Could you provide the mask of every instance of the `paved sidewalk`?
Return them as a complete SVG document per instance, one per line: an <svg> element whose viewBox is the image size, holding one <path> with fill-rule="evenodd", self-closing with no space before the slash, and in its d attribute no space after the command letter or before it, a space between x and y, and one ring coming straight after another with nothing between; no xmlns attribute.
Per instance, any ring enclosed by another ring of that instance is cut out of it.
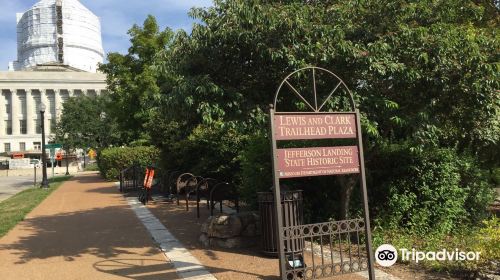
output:
<svg viewBox="0 0 500 280"><path fill-rule="evenodd" d="M0 177L1 184L0 185L0 202L7 199L16 194L24 190L34 187L34 176L13 176L9 177ZM40 184L42 178L41 174L37 174L37 184Z"/></svg>
<svg viewBox="0 0 500 280"><path fill-rule="evenodd" d="M77 176L65 183L29 214L27 218L0 240L0 279L48 279L52 280L67 279L179 279L172 265L152 241L149 234L113 184L105 182L95 174Z"/></svg>

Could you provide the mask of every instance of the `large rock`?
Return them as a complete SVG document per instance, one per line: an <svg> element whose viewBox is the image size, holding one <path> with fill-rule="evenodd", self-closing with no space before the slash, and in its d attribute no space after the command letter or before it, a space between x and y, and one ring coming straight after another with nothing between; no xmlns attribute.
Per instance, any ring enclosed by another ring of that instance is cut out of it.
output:
<svg viewBox="0 0 500 280"><path fill-rule="evenodd" d="M216 246L223 248L230 249L237 248L241 248L244 242L243 242L241 237L232 237L234 238L221 239L217 238L214 240L216 244Z"/></svg>
<svg viewBox="0 0 500 280"><path fill-rule="evenodd" d="M213 217L209 217L201 226L201 232L207 234L208 234L209 228L209 226Z"/></svg>
<svg viewBox="0 0 500 280"><path fill-rule="evenodd" d="M242 212L244 213L222 214L208 218L201 226L201 234L199 238L200 243L206 247L219 247L228 249L255 246L258 240L257 236L260 234L260 220L258 214L254 212Z"/></svg>
<svg viewBox="0 0 500 280"><path fill-rule="evenodd" d="M200 243L204 246L207 247L211 246L210 245L210 239L206 233L202 233L199 238Z"/></svg>
<svg viewBox="0 0 500 280"><path fill-rule="evenodd" d="M243 212L241 213L235 214L240 218L243 228L245 228L249 225L257 223L260 221L259 216L256 212Z"/></svg>
<svg viewBox="0 0 500 280"><path fill-rule="evenodd" d="M259 233L256 224L254 223L255 224L250 224L242 231L241 235L245 237L254 237L258 235L259 235Z"/></svg>
<svg viewBox="0 0 500 280"><path fill-rule="evenodd" d="M242 225L241 221L238 217L234 215L222 214L212 218L208 226L208 233L209 237L226 238L234 237L239 236L242 230Z"/></svg>

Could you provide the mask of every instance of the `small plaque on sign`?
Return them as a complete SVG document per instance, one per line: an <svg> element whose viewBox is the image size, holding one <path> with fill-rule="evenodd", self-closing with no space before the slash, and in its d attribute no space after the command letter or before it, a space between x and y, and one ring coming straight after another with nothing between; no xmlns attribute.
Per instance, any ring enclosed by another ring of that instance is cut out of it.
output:
<svg viewBox="0 0 500 280"><path fill-rule="evenodd" d="M304 148L277 149L279 178L287 178L311 176L335 175L359 173L359 167L358 148L355 146L341 146L337 147L326 147Z"/></svg>
<svg viewBox="0 0 500 280"><path fill-rule="evenodd" d="M355 114L345 114L334 113L330 114L311 114L303 115L290 114L274 115L274 122L275 126L274 131L276 140L288 140L311 139L342 138L356 138L356 125Z"/></svg>

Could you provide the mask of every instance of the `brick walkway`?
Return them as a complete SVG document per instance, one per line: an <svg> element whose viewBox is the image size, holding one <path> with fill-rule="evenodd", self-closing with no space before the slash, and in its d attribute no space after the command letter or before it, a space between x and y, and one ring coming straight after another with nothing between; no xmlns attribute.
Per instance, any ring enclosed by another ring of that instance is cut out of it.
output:
<svg viewBox="0 0 500 280"><path fill-rule="evenodd" d="M29 214L27 218L0 240L0 271L1 279L111 279L179 279L173 266L157 248L149 234L112 183L103 182L97 174L77 176L65 183Z"/></svg>

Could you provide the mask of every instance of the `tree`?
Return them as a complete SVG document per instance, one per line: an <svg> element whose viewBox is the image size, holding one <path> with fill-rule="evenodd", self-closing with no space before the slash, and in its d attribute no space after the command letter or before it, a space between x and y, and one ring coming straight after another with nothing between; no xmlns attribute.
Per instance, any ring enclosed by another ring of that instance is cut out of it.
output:
<svg viewBox="0 0 500 280"><path fill-rule="evenodd" d="M144 125L150 119L151 109L156 103L161 90L158 85L159 76L157 72L151 67L158 52L168 47L173 35L172 31L168 29L161 31L154 17L150 16L144 21L143 28L135 25L130 29L128 33L131 37L131 45L128 54L124 55L117 53L112 53L108 54L108 63L101 65L100 70L104 72L107 76L107 80L110 100L109 107L110 115L117 119L120 130L122 133L123 141L127 143L141 139L148 138L148 134L144 132Z"/></svg>
<svg viewBox="0 0 500 280"><path fill-rule="evenodd" d="M109 63L102 67L109 76L110 88L117 101L121 125L133 124L137 131L148 128L150 140L162 149L163 155L172 156L179 152L175 145L177 141L195 139L201 126L209 130L229 127L241 135L265 137L267 130L267 110L279 82L289 73L302 67L311 65L324 67L338 74L351 89L363 115L362 124L365 137L368 173L378 167L370 165L370 156L386 144L407 144L413 152L421 152L429 147L455 149L461 154L470 154L492 166L498 166L498 160L487 159L484 152L498 144L500 135L499 110L499 75L497 30L498 26L498 10L492 1L449 0L399 1L390 0L304 1L300 0L274 1L215 0L212 8L194 8L190 14L201 23L194 25L191 35L184 32L159 31L152 17L148 17L142 28L135 26L130 30L132 45L127 55L109 55ZM228 158L236 158L250 147L238 138L239 145ZM355 180L344 180L349 186L342 189L347 203L355 185ZM309 84L302 85L298 76L296 88L305 91ZM298 110L304 107L298 101L287 105ZM372 182L371 192L378 190L380 182ZM121 112L130 113L134 120L121 117ZM270 155L263 156L252 160L267 161ZM233 175L237 178L240 171L235 164ZM343 203L344 213L348 213L349 205ZM218 164L207 160L198 164ZM262 182L261 190L272 182Z"/></svg>
<svg viewBox="0 0 500 280"><path fill-rule="evenodd" d="M457 148L462 152L478 153L498 142L500 137L499 112L498 42L495 35L499 13L490 2L428 0L415 2L393 1L286 1L215 1L213 8L192 10L191 15L201 21L189 35L180 32L170 49L162 50L157 64L165 77L175 76L177 83L163 85L164 99L158 117L188 122L183 129L190 130L200 122L234 124L242 129L250 127L265 131L268 127L258 120L263 120L278 83L287 73L307 65L321 66L336 72L351 88L365 117L363 127L368 136L367 155L383 143L411 142L415 150L421 150L428 146ZM349 186L342 189L347 203L356 181L351 180Z"/></svg>
<svg viewBox="0 0 500 280"><path fill-rule="evenodd" d="M82 149L95 148L99 150L112 144L120 144L120 138L116 128L116 122L106 113L108 101L106 96L82 96L68 99L63 105L62 115L56 127L55 141L63 144L63 148L67 151L71 151L75 149Z"/></svg>

